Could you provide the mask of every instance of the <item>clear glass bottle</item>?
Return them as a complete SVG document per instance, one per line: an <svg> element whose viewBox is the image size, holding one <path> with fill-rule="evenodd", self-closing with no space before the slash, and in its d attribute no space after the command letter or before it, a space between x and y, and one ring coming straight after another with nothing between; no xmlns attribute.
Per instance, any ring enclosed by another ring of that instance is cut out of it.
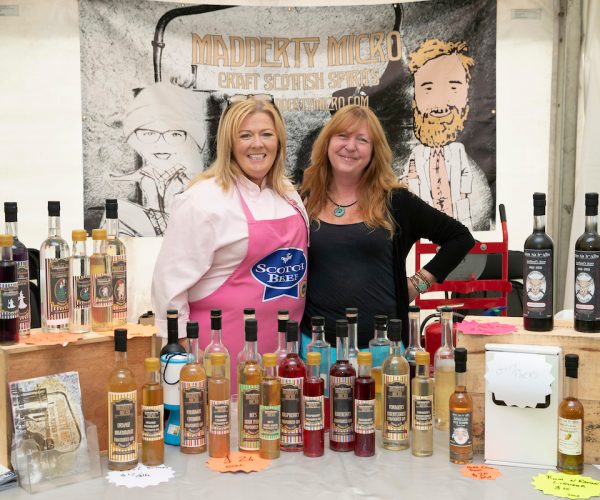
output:
<svg viewBox="0 0 600 500"><path fill-rule="evenodd" d="M40 261L41 327L44 332L68 332L69 324L69 250L67 242L61 237L60 224L60 201L48 201L48 237L42 244L40 251Z"/></svg>
<svg viewBox="0 0 600 500"><path fill-rule="evenodd" d="M289 319L289 311L285 310L278 310L278 347L276 351L277 363L277 368L280 366L281 362L285 359L287 354L286 347L287 343L286 338L286 326Z"/></svg>
<svg viewBox="0 0 600 500"><path fill-rule="evenodd" d="M389 332L391 343L390 355L385 359L382 367L383 377L382 385L383 385L381 405L382 419L382 444L385 449L397 451L407 449L409 445L409 409L410 399L409 364L403 356L401 335L402 331L402 322L398 319L392 319L389 323Z"/></svg>
<svg viewBox="0 0 600 500"><path fill-rule="evenodd" d="M231 427L230 416L230 382L226 375L225 367L226 360L230 357L224 352L214 352L209 355L205 355L205 359L209 359L212 367L212 374L208 381L209 417L209 445L208 443L209 456L215 458L224 458L228 456L230 452L230 431Z"/></svg>
<svg viewBox="0 0 600 500"><path fill-rule="evenodd" d="M17 268L18 288L19 288L18 297L19 331L20 339L29 336L31 327L30 295L29 278L29 255L27 247L18 239L17 202L4 202L5 220L5 226L6 234L13 236L12 252L13 258Z"/></svg>
<svg viewBox="0 0 600 500"><path fill-rule="evenodd" d="M303 452L305 456L312 457L318 457L324 455L324 415L325 411L324 402L324 379L320 376L321 356L319 351L307 352L307 376L303 390L303 433L304 447Z"/></svg>
<svg viewBox="0 0 600 500"><path fill-rule="evenodd" d="M326 401L326 405L328 408L329 392L329 383L328 376L331 366L331 346L325 339L325 332L324 328L325 322L325 318L320 316L311 317L312 337L311 341L307 346L307 353L312 352L318 352L320 355L320 375L324 382L324 394Z"/></svg>
<svg viewBox="0 0 600 500"><path fill-rule="evenodd" d="M458 464L467 464L472 462L473 456L472 426L473 408L472 398L467 391L466 382L467 360L467 350L462 347L457 347L454 352L456 377L456 386L454 391L449 400L449 411L450 423L449 442L450 462Z"/></svg>
<svg viewBox="0 0 600 500"><path fill-rule="evenodd" d="M259 420L260 436L259 457L267 459L275 459L280 457L280 421L281 407L280 403L281 389L281 385L276 373L277 369L277 355L274 353L266 353L263 357L264 375L260 387L260 399Z"/></svg>
<svg viewBox="0 0 600 500"><path fill-rule="evenodd" d="M230 358L229 353L222 341L222 314L220 309L211 310L211 340L205 349L204 354L204 367L208 378L212 377L212 354L221 352L225 354L225 375L228 381L230 380Z"/></svg>
<svg viewBox="0 0 600 500"><path fill-rule="evenodd" d="M372 354L369 352L358 352L358 374L355 380L354 391L355 398L354 403L355 439L355 445L354 449L355 455L362 457L369 457L375 455L375 382L371 375L371 370Z"/></svg>
<svg viewBox="0 0 600 500"><path fill-rule="evenodd" d="M388 318L384 315L374 315L375 329L374 338L369 341L369 349L372 355L373 364L372 367L372 375L375 381L376 387L376 397L375 420L377 429L382 429L382 423L381 407L382 397L382 371L381 367L384 360L389 356L391 344L387 336L387 324Z"/></svg>
<svg viewBox="0 0 600 500"><path fill-rule="evenodd" d="M112 288L111 259L106 253L106 229L95 229L92 231L93 247L93 253L90 257L91 281L91 291L92 329L95 331L110 331L113 327L112 315L113 293Z"/></svg>
<svg viewBox="0 0 600 500"><path fill-rule="evenodd" d="M85 333L91 331L91 288L90 259L87 254L86 248L87 234L85 230L72 230L72 237L73 242L72 249L72 254L70 258L70 288L69 292L71 307L69 330L73 333Z"/></svg>
<svg viewBox="0 0 600 500"><path fill-rule="evenodd" d="M179 386L180 390L180 420L181 424L180 451L185 454L197 454L206 451L207 446L206 417L207 393L207 380L204 368L201 363L198 336L199 330L198 323L190 321L185 325L189 344L188 360L185 366L181 369Z"/></svg>
<svg viewBox="0 0 600 500"><path fill-rule="evenodd" d="M238 389L238 450L248 453L255 453L259 451L260 445L259 419L260 407L260 386L263 376L263 371L261 365L261 357L258 352L257 339L257 320L253 318L245 319L245 341L242 356L238 358L238 371L237 375Z"/></svg>
<svg viewBox="0 0 600 500"><path fill-rule="evenodd" d="M0 235L0 342L18 342L19 338L18 294L18 277L17 267L13 260L12 253L13 237L10 235Z"/></svg>
<svg viewBox="0 0 600 500"><path fill-rule="evenodd" d="M584 407L578 399L577 389L578 383L578 371L579 357L575 354L565 354L565 382L564 386L565 396L559 406L558 413L559 420L558 445L558 470L563 473L570 474L582 474L584 467Z"/></svg>
<svg viewBox="0 0 600 500"><path fill-rule="evenodd" d="M412 441L412 455L420 457L427 456L431 456L433 452L433 403L434 385L433 381L429 376L429 371L430 357L428 351L418 351L415 356L416 368L416 373L415 377L412 381L411 391Z"/></svg>
<svg viewBox="0 0 600 500"><path fill-rule="evenodd" d="M453 326L453 309L447 306L440 307L441 319L441 326L442 344L435 353L434 358L434 369L435 389L434 400L435 422L435 428L442 430L449 430L449 399L455 388L455 372L454 353L453 336L452 332Z"/></svg>
<svg viewBox="0 0 600 500"><path fill-rule="evenodd" d="M126 249L125 245L119 236L118 201L115 199L106 199L106 219L107 241L106 253L111 259L111 273L112 279L113 301L112 313L114 326L120 326L126 324L127 320L128 301L127 278L127 262Z"/></svg>
<svg viewBox="0 0 600 500"><path fill-rule="evenodd" d="M164 463L164 434L163 411L163 388L160 382L160 362L158 358L145 358L144 365L145 370L149 375L149 380L142 386L142 463L147 466L157 466Z"/></svg>
<svg viewBox="0 0 600 500"><path fill-rule="evenodd" d="M136 467L138 460L137 422L137 388L134 376L127 363L127 330L119 328L114 330L115 356L115 365L109 377L107 386L108 406L108 470L127 470Z"/></svg>
<svg viewBox="0 0 600 500"><path fill-rule="evenodd" d="M596 333L600 332L600 236L597 231L598 201L598 193L585 193L585 231L577 240L575 246L575 287L574 310L574 330L581 332Z"/></svg>
<svg viewBox="0 0 600 500"><path fill-rule="evenodd" d="M410 376L411 384L416 372L416 353L425 350L421 345L420 330L420 307L416 306L409 306L408 318L409 320L409 344L407 348L404 352L404 358L408 361L410 368Z"/></svg>
<svg viewBox="0 0 600 500"><path fill-rule="evenodd" d="M355 370L358 370L358 351L359 353L357 336L358 308L345 308L345 316L348 323L349 332L348 333L348 355L350 364L354 367Z"/></svg>

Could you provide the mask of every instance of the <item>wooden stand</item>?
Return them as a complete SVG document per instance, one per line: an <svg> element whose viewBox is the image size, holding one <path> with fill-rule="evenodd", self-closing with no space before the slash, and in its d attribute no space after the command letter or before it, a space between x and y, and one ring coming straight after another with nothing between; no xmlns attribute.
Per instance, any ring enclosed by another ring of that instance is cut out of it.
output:
<svg viewBox="0 0 600 500"><path fill-rule="evenodd" d="M584 406L585 413L584 428L585 439L584 450L585 463L600 463L600 387L598 383L600 372L600 333L592 334L573 331L573 321L555 321L554 331L548 332L532 332L524 330L522 318L498 317L467 317L466 320L485 321L505 323L517 326L518 332L504 335L487 335L463 334L459 329L456 342L458 346L465 347L468 352L467 377L467 388L473 398L474 409L473 422L473 432L475 453L484 453L485 417L484 413L485 373L485 345L493 343L498 344L516 344L557 346L562 348L562 354L573 353L579 355L578 390L578 397ZM548 436L548 439L557 439L557 436Z"/></svg>
<svg viewBox="0 0 600 500"><path fill-rule="evenodd" d="M83 411L85 419L95 424L98 431L99 449L107 450L107 406L106 383L114 364L114 337L89 332L80 340L66 346L39 346L24 344L19 344L0 346L0 400L3 406L0 407L0 463L10 468L10 449L13 430L12 415L8 393L8 382L73 371L78 371L82 396ZM140 412L141 396L141 388L146 379L144 368L144 358L151 356L153 351L154 337L136 337L128 339L128 363L134 374L138 387L138 413ZM35 329L31 335L37 334Z"/></svg>

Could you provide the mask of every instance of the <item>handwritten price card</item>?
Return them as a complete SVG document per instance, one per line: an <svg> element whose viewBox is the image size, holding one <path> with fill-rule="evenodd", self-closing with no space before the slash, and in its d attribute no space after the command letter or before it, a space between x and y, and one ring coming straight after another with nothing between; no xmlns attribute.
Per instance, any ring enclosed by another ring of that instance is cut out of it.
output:
<svg viewBox="0 0 600 500"><path fill-rule="evenodd" d="M490 466L482 464L469 464L464 467L460 470L461 474L467 477L470 477L475 480L494 480L502 474L497 468Z"/></svg>
<svg viewBox="0 0 600 500"><path fill-rule="evenodd" d="M589 477L559 473L549 471L545 474L540 474L534 477L531 484L537 489L548 495L552 495L559 497L573 499L587 499L591 497L600 495L600 482Z"/></svg>
<svg viewBox="0 0 600 500"><path fill-rule="evenodd" d="M246 454L237 452L232 452L227 458L211 458L206 462L208 467L211 469L222 473L227 472L258 472L268 467L270 461L261 458L257 455Z"/></svg>

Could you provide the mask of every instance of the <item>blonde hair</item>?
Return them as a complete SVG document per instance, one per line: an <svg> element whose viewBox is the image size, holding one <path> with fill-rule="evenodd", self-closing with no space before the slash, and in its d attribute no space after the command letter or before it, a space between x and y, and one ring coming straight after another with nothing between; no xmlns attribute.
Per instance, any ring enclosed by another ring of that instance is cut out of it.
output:
<svg viewBox="0 0 600 500"><path fill-rule="evenodd" d="M281 196L293 189L285 174L285 162L286 140L285 128L282 117L273 103L248 97L246 100L229 105L222 113L217 132L217 150L216 158L209 167L190 182L188 188L196 183L209 178L214 178L219 186L225 191L229 191L234 184L237 177L245 175L233 156L233 145L239 133L242 123L246 118L255 113L265 113L272 118L278 142L277 154L273 165L267 174L267 181L271 188Z"/></svg>
<svg viewBox="0 0 600 500"><path fill-rule="evenodd" d="M466 73L466 81L469 82L471 77L470 70L475 64L473 58L467 55L468 47L464 41L452 42L447 42L437 39L428 39L423 42L416 51L409 54L409 71L413 74L431 60L444 55L457 55Z"/></svg>
<svg viewBox="0 0 600 500"><path fill-rule="evenodd" d="M357 105L349 105L338 110L317 137L312 149L310 166L305 170L300 192L304 199L307 212L311 220L318 221L318 215L326 206L329 188L332 178L332 169L328 154L330 138L342 131L355 128L362 123L366 123L373 148L372 157L361 178L358 188L358 205L366 225L371 228L384 227L392 236L394 232L394 221L388 205L392 189L402 187L391 167L392 153L380 122L371 109Z"/></svg>

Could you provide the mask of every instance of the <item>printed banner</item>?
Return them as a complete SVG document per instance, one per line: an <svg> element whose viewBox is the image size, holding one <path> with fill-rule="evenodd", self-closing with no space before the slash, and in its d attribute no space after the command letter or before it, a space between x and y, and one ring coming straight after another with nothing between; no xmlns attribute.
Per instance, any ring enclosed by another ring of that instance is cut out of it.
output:
<svg viewBox="0 0 600 500"><path fill-rule="evenodd" d="M381 119L393 152L393 166L405 185L424 200L475 230L493 230L495 222L496 139L496 0L446 0L363 6L325 7L234 7L201 5L174 8L174 4L139 0L80 0L85 228L89 230L102 224L105 198L118 198L121 233L136 236L161 236L166 228L173 197L210 164L215 152L215 139L219 118L230 97L237 94L270 94L284 116L287 132L287 172L298 183L309 162L312 143L332 112L349 103L370 106Z"/></svg>

